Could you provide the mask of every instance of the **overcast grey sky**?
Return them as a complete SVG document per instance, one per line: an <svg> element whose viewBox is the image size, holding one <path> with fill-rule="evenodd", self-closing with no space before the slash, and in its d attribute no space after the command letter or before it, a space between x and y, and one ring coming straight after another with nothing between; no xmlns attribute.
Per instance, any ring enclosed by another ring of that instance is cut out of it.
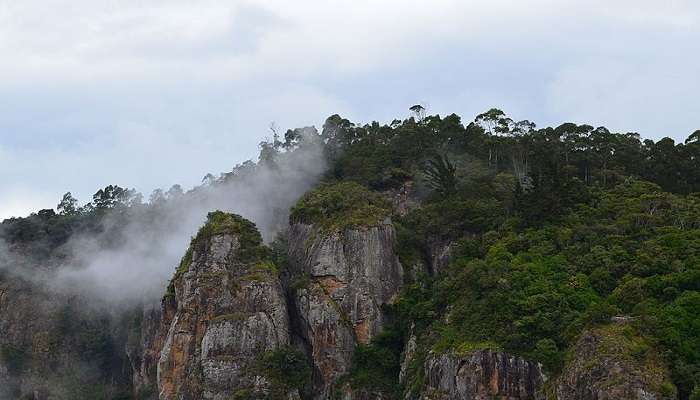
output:
<svg viewBox="0 0 700 400"><path fill-rule="evenodd" d="M267 134L271 120L282 128L321 124L328 115L338 113L356 122L385 121L408 115L407 107L421 101L433 113L459 113L467 121L488 108L499 107L515 118L534 120L540 127L569 121L603 125L617 131L636 131L649 138L668 136L680 141L700 125L700 1L591 0L585 1L465 0L243 1L181 0L0 0L0 219L54 206L64 192L71 191L84 203L98 188L114 183L144 192L178 183L190 188L208 172L217 174L257 154L257 143Z"/></svg>

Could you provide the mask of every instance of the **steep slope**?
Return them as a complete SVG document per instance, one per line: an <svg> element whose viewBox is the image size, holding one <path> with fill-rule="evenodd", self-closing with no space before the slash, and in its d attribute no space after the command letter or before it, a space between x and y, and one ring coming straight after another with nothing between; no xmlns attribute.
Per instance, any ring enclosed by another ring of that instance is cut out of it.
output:
<svg viewBox="0 0 700 400"><path fill-rule="evenodd" d="M676 398L675 388L670 382L670 374L657 350L652 348L625 320L582 333L572 351L572 356L565 366L560 377L555 384L556 398L560 400L601 400L624 399L648 400Z"/></svg>
<svg viewBox="0 0 700 400"><path fill-rule="evenodd" d="M530 361L501 352L486 349L471 351L461 355L449 353L439 355L431 353L424 365L427 384L421 396L422 400L457 399L464 399L485 400L495 398L514 399L535 399L541 396L541 391L545 378L538 364Z"/></svg>
<svg viewBox="0 0 700 400"><path fill-rule="evenodd" d="M129 359L131 369L133 398L140 400L150 400L158 398L157 370L161 350L167 337L170 324L164 321L172 321L177 308L174 296L164 296L160 304L144 306L140 313L131 324L131 332L128 339L125 351Z"/></svg>
<svg viewBox="0 0 700 400"><path fill-rule="evenodd" d="M360 126L332 116L313 140L323 147L330 168L322 184L304 196L292 210L289 226L270 225L271 229L284 231L286 240L271 242L272 258L251 223L231 214L213 213L193 242L160 305L139 310L92 312L82 298L56 296L28 279L0 276L0 398L71 399L123 399L131 388L135 399L222 399L283 398L367 400L372 399L545 399L571 400L700 398L700 202L697 164L700 142L694 139L677 146L665 139L656 143L586 125L536 129L524 121L516 124L498 110L490 110L465 127L456 115ZM101 231L101 215L135 215L148 222L163 220L158 201L144 208L124 200L97 198L94 204L59 215L50 210L2 224L0 238L16 246L32 245L22 256L38 255L43 264L74 232L89 236ZM274 160L301 143L303 129L262 145L261 163L272 168L249 179L254 187L287 168ZM210 190L209 185L225 184L258 167L247 163L187 196L200 197ZM267 201L276 192L263 191L260 214L287 215ZM132 321L129 342L123 340L124 321ZM123 235L106 235L105 246ZM295 198L305 187L285 194ZM270 219L255 215L262 226ZM124 347L130 363L123 364Z"/></svg>
<svg viewBox="0 0 700 400"><path fill-rule="evenodd" d="M349 373L355 348L359 344L366 344L380 332L387 322L384 306L394 301L403 284L403 271L395 252L395 232L380 199L356 185L323 186L308 194L293 211L293 222L289 234L289 251L291 267L291 293L297 330L310 356L314 371L314 398L327 398L335 394L338 379ZM330 213L325 207L334 195L340 195L348 203L332 201L335 208ZM365 201L354 203L351 199L361 195ZM353 225L335 225L341 221L354 221ZM308 215L316 212L322 212L315 218ZM361 216L353 219L350 215Z"/></svg>
<svg viewBox="0 0 700 400"><path fill-rule="evenodd" d="M174 303L164 302L166 316L170 304L176 306L171 318L165 318L161 323L168 327L157 366L157 380L160 399L229 399L234 395L271 393L278 389L260 372L255 370L256 362L262 354L281 348L289 343L289 323L284 293L274 266L266 259L267 253L260 236L252 223L234 215L216 212L210 214L208 221L195 238L172 282L172 291L165 296L174 296Z"/></svg>
<svg viewBox="0 0 700 400"><path fill-rule="evenodd" d="M393 251L395 238L393 227L388 222L379 226L358 227L332 232L323 232L313 226L301 224L293 225L290 232L290 254L294 268L292 278L298 282L291 291L301 336L308 347L315 370L314 386L319 399L331 396L336 380L349 372L355 347L359 344L366 344L381 331L387 321L382 307L392 302L398 294L402 284L402 269Z"/></svg>
<svg viewBox="0 0 700 400"><path fill-rule="evenodd" d="M0 270L0 399L30 398L34 400L57 399L71 399L76 400L124 396L128 394L129 377L122 348L126 338L126 328L111 324L100 304L89 303L79 296L70 296L51 289L47 277L51 276L49 272L32 265L15 265L13 273ZM21 256L22 249L14 249L15 261L29 259Z"/></svg>

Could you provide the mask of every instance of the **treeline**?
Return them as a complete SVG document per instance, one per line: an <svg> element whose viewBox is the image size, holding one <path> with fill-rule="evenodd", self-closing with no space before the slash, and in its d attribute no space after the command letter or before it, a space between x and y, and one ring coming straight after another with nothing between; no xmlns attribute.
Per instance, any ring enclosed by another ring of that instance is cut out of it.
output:
<svg viewBox="0 0 700 400"><path fill-rule="evenodd" d="M115 216L137 210L153 214L166 203L196 197L208 186L225 184L233 180L253 176L259 167L272 167L282 154L310 146L322 146L329 166L327 179L352 180L379 191L398 187L408 180L418 180L438 194L448 195L457 191L461 176L498 177L513 195L501 194L512 199L504 207L509 211L517 211L532 224L558 215L585 196L584 187L611 187L632 177L654 182L669 192L686 194L700 191L700 130L694 131L682 144L665 137L655 142L633 133L613 133L605 128L570 123L539 129L530 121L514 121L498 109L491 109L466 124L455 114L442 117L435 115L427 116L424 107L412 106L413 117L385 124L373 123L360 125L334 114L326 120L320 132L314 127L291 129L282 135L273 126L273 137L261 142L258 163L249 160L218 176L207 173L200 186L185 193L180 185L174 185L167 191L157 189L145 200L143 195L132 189L109 185L97 191L89 202L82 205L68 191L54 209L41 210L25 218L10 218L0 223L0 238L9 243L42 243L39 253L47 253L64 243L74 232L88 233L103 230L102 220L108 215Z"/></svg>
<svg viewBox="0 0 700 400"><path fill-rule="evenodd" d="M620 356L670 369L670 378L658 389L667 397L700 398L700 241L700 130L694 133L683 143L677 144L671 139L643 140L635 133L613 133L604 128L567 123L558 127L538 129L529 121L514 122L498 110L489 110L465 126L458 116L424 116L422 107L413 107L416 116L386 125L376 123L358 126L335 115L327 120L321 133L330 162L325 195L330 198L348 179L378 191L402 192L410 188L420 205L393 219L398 233L398 251L402 264L410 269L408 286L394 308L397 324L370 345L359 348L350 380L361 387L385 393L388 398L402 398L405 389L420 392L422 368L416 367L408 381L413 387L400 387L395 375L402 349L409 333L417 334L419 350L416 365L421 366L427 351L466 351L477 348L497 348L541 362L552 377L558 375L581 332L591 328L608 329L614 316L630 321L623 331L631 353ZM436 254L451 253L450 262L437 271Z"/></svg>
<svg viewBox="0 0 700 400"><path fill-rule="evenodd" d="M334 166L336 176L360 181L376 189L388 188L403 176L411 175L426 159L438 154L469 155L483 161L489 169L495 172L511 172L517 176L522 186L553 186L575 177L587 185L612 186L631 176L655 182L667 191L685 194L700 191L700 130L695 131L681 144L667 137L657 141L641 138L637 133L614 133L603 127L565 123L555 128L550 127L537 129L534 123L526 120L515 122L498 109L492 109L477 116L473 122L464 125L459 116L453 114L443 118L437 115L422 117L418 108L418 115L402 121L396 120L386 126L376 123L356 125L337 115L328 118L321 134L332 157L345 149Z"/></svg>
<svg viewBox="0 0 700 400"><path fill-rule="evenodd" d="M428 116L423 106L411 106L412 117L387 123L355 124L335 114L326 120L320 131L313 127L290 129L283 134L274 127L272 137L261 142L258 162L247 161L218 176L207 174L200 186L186 192L179 186L153 192L147 202L137 192L112 184L96 192L89 203L82 205L68 192L54 209L42 210L25 218L11 218L0 223L0 238L22 254L39 261L62 256L63 246L74 234L99 235L106 247L119 244L127 221L137 219L147 226L162 223L162 208L207 197L209 189L239 180L254 184L285 169L283 158L299 150L321 148L328 169L316 191L295 207L292 218L314 220L319 208L348 211L332 225L336 227L379 216L372 209L353 214L361 204L372 206L372 200L385 201L379 193L410 193L410 200L420 205L393 217L397 231L399 256L403 265L414 269L395 309L397 323L369 347L359 347L350 381L396 396L402 391L395 373L406 336L412 325L423 350L468 349L483 346L500 348L541 362L551 374L556 374L580 331L592 326L605 326L615 314L633 317L634 356L643 361L653 358L654 350L659 348L673 375L665 390L684 399L700 394L700 235L700 129L680 144L669 138L645 140L635 133L614 133L603 127L566 123L557 127L537 128L533 122L512 120L499 110L491 109L465 124L458 115ZM452 261L437 272L435 255L448 247ZM419 374L412 381L420 384Z"/></svg>

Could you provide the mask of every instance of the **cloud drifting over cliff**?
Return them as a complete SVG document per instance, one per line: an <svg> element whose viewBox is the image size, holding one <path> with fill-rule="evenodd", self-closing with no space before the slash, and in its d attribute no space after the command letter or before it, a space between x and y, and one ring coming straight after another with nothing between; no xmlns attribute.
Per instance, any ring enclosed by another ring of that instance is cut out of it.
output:
<svg viewBox="0 0 700 400"><path fill-rule="evenodd" d="M69 190L85 201L97 188L113 183L146 191L175 183L191 186L200 181L202 171L221 171L253 155L271 120L286 128L321 123L329 114L338 113L357 121L388 120L405 115L407 106L424 101L432 112L456 112L468 118L496 105L519 119L527 118L541 125L570 121L604 125L614 130L637 131L646 137L682 139L700 126L694 111L699 109L700 59L695 45L700 39L700 4L693 1L527 1L335 1L331 2L266 0L262 1L142 1L98 2L83 0L24 1L0 4L0 57L8 62L0 63L0 165L0 218L54 205L61 194ZM29 198L23 208L16 205L19 195Z"/></svg>
<svg viewBox="0 0 700 400"><path fill-rule="evenodd" d="M315 184L325 170L325 159L319 142L310 142L291 152L281 153L274 164L249 164L227 179L200 186L187 193L175 193L146 205L114 211L102 220L103 234L75 234L57 253L68 254L66 260L54 265L27 265L28 259L20 254L12 254L7 246L0 242L0 272L10 273L62 294L83 296L95 305L107 305L111 307L133 306L142 302L155 302L159 300L189 244L190 239L204 223L208 212L218 210L237 213L255 222L265 239L271 241L277 232L285 228L288 222L288 211L298 198Z"/></svg>

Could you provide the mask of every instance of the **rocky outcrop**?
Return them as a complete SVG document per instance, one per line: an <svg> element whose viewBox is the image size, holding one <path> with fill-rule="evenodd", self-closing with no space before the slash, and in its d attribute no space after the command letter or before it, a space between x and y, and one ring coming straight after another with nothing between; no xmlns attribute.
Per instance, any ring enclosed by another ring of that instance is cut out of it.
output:
<svg viewBox="0 0 700 400"><path fill-rule="evenodd" d="M401 356L401 360L399 378L399 383L403 384L408 376L408 370L410 362L414 359L416 353L417 347L417 338L414 332L415 327L411 325L411 331L408 339L405 344L404 349Z"/></svg>
<svg viewBox="0 0 700 400"><path fill-rule="evenodd" d="M174 296L166 296L158 306L150 305L144 306L142 312L133 323L132 330L127 342L126 353L131 366L132 388L134 398L141 400L153 400L158 398L157 377L157 368L160 357L160 352L163 347L168 331L169 325L172 320L177 309Z"/></svg>
<svg viewBox="0 0 700 400"><path fill-rule="evenodd" d="M61 299L52 304L47 295L34 285L18 277L0 277L0 399L20 398L21 396L45 399L48 389L41 379L49 375L42 366L47 366L52 362L57 365L56 360L51 360L52 343L50 333L57 329L51 317L59 312Z"/></svg>
<svg viewBox="0 0 700 400"><path fill-rule="evenodd" d="M392 211L395 215L404 216L408 214L412 210L420 206L420 204L415 195L414 185L413 181L410 180L403 183L397 188L388 190L382 193L387 197L391 205Z"/></svg>
<svg viewBox="0 0 700 400"><path fill-rule="evenodd" d="M292 225L289 236L292 275L290 280L291 294L299 334L307 349L314 368L314 392L316 398L327 398L332 394L336 380L348 372L356 345L368 343L387 324L383 306L392 303L400 290L403 280L402 268L395 254L395 231L388 219L383 224L326 231L311 225L299 223Z"/></svg>
<svg viewBox="0 0 700 400"><path fill-rule="evenodd" d="M514 400L539 398L545 378L538 364L521 358L497 351L485 349L470 352L464 355L457 355L453 353L439 354L429 354L424 365L427 384L420 399L429 400L465 399L484 400L496 398Z"/></svg>
<svg viewBox="0 0 700 400"><path fill-rule="evenodd" d="M98 302L90 302L76 295L69 295L50 288L53 264L48 261L42 265L0 263L0 399L29 399L36 400L59 399L82 399L88 397L78 397L88 391L120 394L127 392L129 378L128 369L123 367L123 344L126 335L121 327L112 325ZM27 255L18 250L14 261L30 259Z"/></svg>
<svg viewBox="0 0 700 400"><path fill-rule="evenodd" d="M388 400L392 398L388 396L380 391L376 391L364 388L360 389L353 388L350 384L346 384L336 390L333 399L344 400Z"/></svg>
<svg viewBox="0 0 700 400"><path fill-rule="evenodd" d="M586 331L580 337L575 345L572 359L568 361L556 384L556 399L561 400L605 400L622 399L651 400L676 397L674 386L670 384L669 373L660 356L650 347L645 342L625 320L604 327Z"/></svg>
<svg viewBox="0 0 700 400"><path fill-rule="evenodd" d="M228 214L213 217L210 213L210 220L193 241L192 245L172 283L176 310L171 320L164 319L167 330L157 366L157 379L160 399L201 399L228 400L241 393L248 393L254 396L263 396L271 390L271 383L254 368L256 360L263 354L289 343L289 322L284 292L274 266L264 260L260 235L250 223L237 216Z"/></svg>
<svg viewBox="0 0 700 400"><path fill-rule="evenodd" d="M431 273L435 275L439 274L445 270L449 264L452 256L453 249L455 245L452 241L434 239L429 241L428 248L430 263L429 268Z"/></svg>

